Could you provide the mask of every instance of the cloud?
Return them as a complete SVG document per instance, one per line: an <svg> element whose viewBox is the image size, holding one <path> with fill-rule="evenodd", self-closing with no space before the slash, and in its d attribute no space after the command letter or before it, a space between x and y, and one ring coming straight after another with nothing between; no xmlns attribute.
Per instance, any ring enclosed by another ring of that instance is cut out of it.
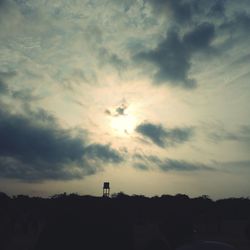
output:
<svg viewBox="0 0 250 250"><path fill-rule="evenodd" d="M124 113L127 108L126 104L123 104L117 108L116 109L116 115L125 115L125 113Z"/></svg>
<svg viewBox="0 0 250 250"><path fill-rule="evenodd" d="M180 144L185 142L189 140L193 134L193 129L191 128L176 128L168 129L159 124L146 123L142 123L136 127L136 132L140 134L144 137L149 139L155 144L160 147L164 148L174 146L177 144Z"/></svg>
<svg viewBox="0 0 250 250"><path fill-rule="evenodd" d="M248 36L248 32L250 23L250 16L247 12L240 10L242 11L235 12L230 19L221 24L220 27L223 30L225 30L231 34L231 36L233 36L241 34L245 36Z"/></svg>
<svg viewBox="0 0 250 250"><path fill-rule="evenodd" d="M73 130L62 129L57 123L56 119L45 111L41 110L37 112L28 112L25 114L12 114L6 110L0 108L0 156L1 160L0 177L15 178L25 180L66 179L79 178L85 175L92 174L101 170L100 162L107 163L120 163L123 159L119 152L107 145L97 144L90 144L87 139L86 133Z"/></svg>
<svg viewBox="0 0 250 250"><path fill-rule="evenodd" d="M16 75L16 73L14 72L6 72L0 71L0 95L7 95L9 94L9 90L8 86L6 82L6 80ZM1 7L1 3L0 5Z"/></svg>
<svg viewBox="0 0 250 250"><path fill-rule="evenodd" d="M152 45L146 46L142 49L139 48L135 53L134 60L144 66L148 62L147 71L150 69L149 73L152 77L154 84L177 86L188 89L194 89L197 85L196 79L200 79L197 74L199 69L198 59L208 63L202 65L210 65L214 62L211 57L206 56L211 54L214 56L222 58L228 54L236 58L240 54L235 51L238 46L246 46L249 35L248 29L250 24L249 6L245 0L239 1L237 3L225 0L200 1L190 0L189 1L181 0L177 1L173 0L146 0L146 6L150 6L155 19L160 23L164 23L166 35L160 36L156 42ZM163 18L166 22L160 22ZM206 72L206 66L202 71ZM198 53L203 55L197 55Z"/></svg>
<svg viewBox="0 0 250 250"><path fill-rule="evenodd" d="M85 155L90 158L93 159L101 160L105 162L119 163L123 161L123 158L119 152L111 148L110 145L92 144L85 148Z"/></svg>
<svg viewBox="0 0 250 250"><path fill-rule="evenodd" d="M157 15L160 13L166 16L170 14L171 18L171 21L182 26L186 24L190 25L195 21L204 19L207 17L223 17L225 12L225 8L226 0L213 0L209 1L203 0L198 1L194 0L184 1L186 0L146 0L145 2L149 3L152 8Z"/></svg>
<svg viewBox="0 0 250 250"><path fill-rule="evenodd" d="M133 165L134 168L141 170L149 170L149 166L146 164L139 162L135 162Z"/></svg>
<svg viewBox="0 0 250 250"><path fill-rule="evenodd" d="M0 95L4 95L4 94L8 93L8 89L6 85L0 77Z"/></svg>
<svg viewBox="0 0 250 250"><path fill-rule="evenodd" d="M7 0L0 0L0 8L5 7L6 3L7 5Z"/></svg>
<svg viewBox="0 0 250 250"><path fill-rule="evenodd" d="M34 95L32 90L28 88L24 88L19 90L16 90L14 86L14 89L9 83L9 87L7 83L9 79L13 78L16 74L15 72L0 72L0 95L1 95L12 98L14 100L20 100L21 102L25 102L34 101L39 99L42 97L36 96Z"/></svg>
<svg viewBox="0 0 250 250"><path fill-rule="evenodd" d="M223 17L225 14L225 9L226 11L225 4L226 0L217 0L219 1L215 1L215 2L211 7L210 11L209 11L208 15L214 17Z"/></svg>
<svg viewBox="0 0 250 250"><path fill-rule="evenodd" d="M164 147L165 145L165 139L167 135L167 134L164 128L160 125L156 125L148 123L143 123L145 124L140 124L140 125L136 127L136 131L145 137L149 138L149 139L157 145L161 147Z"/></svg>
<svg viewBox="0 0 250 250"><path fill-rule="evenodd" d="M183 39L183 43L184 43L186 48L192 52L203 50L203 51L208 49L213 38L214 38L215 34L215 28L213 24L207 23L203 23L199 25L193 30L184 35Z"/></svg>
<svg viewBox="0 0 250 250"><path fill-rule="evenodd" d="M211 138L214 142L227 141L235 141L249 143L250 145L250 126L244 125L246 126L241 126L238 131L228 131L224 128L217 128L216 131L209 133L209 138Z"/></svg>
<svg viewBox="0 0 250 250"><path fill-rule="evenodd" d="M28 89L24 89L16 91L12 91L11 94L14 99L18 99L24 102L34 101L39 99L42 97L36 96L34 95L32 90L27 88Z"/></svg>
<svg viewBox="0 0 250 250"><path fill-rule="evenodd" d="M116 54L111 52L104 48L101 48L99 51L99 56L101 63L102 61L101 66L108 64L112 65L115 68L119 71L126 69L127 65L125 61Z"/></svg>
<svg viewBox="0 0 250 250"><path fill-rule="evenodd" d="M104 112L105 114L111 116L112 115L110 110L106 109Z"/></svg>
<svg viewBox="0 0 250 250"><path fill-rule="evenodd" d="M244 160L240 161L234 161L220 162L216 162L218 161L214 162L221 167L223 168L221 169L228 170L236 170L240 171L245 170L249 171L250 167L250 160Z"/></svg>
<svg viewBox="0 0 250 250"><path fill-rule="evenodd" d="M157 71L154 76L155 84L161 84L167 82L172 85L178 85L187 88L192 88L196 85L194 81L188 78L187 73L190 68L190 53L184 48L183 44L178 35L176 31L169 31L165 40L159 44L157 48L151 51L138 53L136 57L140 60L143 60L151 62L157 67Z"/></svg>
<svg viewBox="0 0 250 250"><path fill-rule="evenodd" d="M169 10L172 16L176 21L181 23L188 22L191 20L192 16L192 12L195 6L195 2L193 1L188 1L190 2L185 1L167 0L148 0L145 2L148 2L153 8L156 13L166 13L166 10Z"/></svg>
<svg viewBox="0 0 250 250"><path fill-rule="evenodd" d="M162 159L157 156L153 155L149 155L135 154L133 157L135 161L134 165L133 166L138 169L143 170L154 170L158 169L165 172L168 171L213 171L216 170L212 167L202 163L196 162L190 162L182 160L179 160L167 158Z"/></svg>
<svg viewBox="0 0 250 250"><path fill-rule="evenodd" d="M16 90L15 91L13 90L6 84L0 79L0 95L2 95L8 97L13 99L11 100L19 100L23 103L28 103L31 101L36 101L43 98L40 96L38 96L34 95L32 90L27 88L26 89Z"/></svg>
<svg viewBox="0 0 250 250"><path fill-rule="evenodd" d="M200 163L192 163L181 160L167 159L165 159L159 166L159 168L163 171L210 171L214 170L213 168L204 164Z"/></svg>
<svg viewBox="0 0 250 250"><path fill-rule="evenodd" d="M111 111L112 110L107 109L103 112L107 115L115 117L119 116L123 116L126 115L125 112L128 107L127 108L127 104L123 103L117 107Z"/></svg>
<svg viewBox="0 0 250 250"><path fill-rule="evenodd" d="M140 61L147 61L151 63L155 66L157 70L154 76L154 80L155 84L169 84L175 86L179 86L184 88L191 89L196 87L196 83L194 79L190 79L188 75L189 71L191 67L191 59L195 52L206 52L210 49L210 45L215 35L215 29L213 24L207 23L202 23L194 28L194 29L188 32L181 38L177 31L172 29L169 30L164 40L159 43L155 49L138 53L134 58Z"/></svg>
<svg viewBox="0 0 250 250"><path fill-rule="evenodd" d="M118 73L106 66L111 64L120 73L125 71L132 77L134 70L134 58L151 63L155 66L155 72L152 68L155 84L167 84L191 89L196 87L196 82L190 74L194 52L203 52L213 39L213 25L217 25L214 16L227 11L223 0L202 1L188 0L145 0L122 3L108 0L107 4L97 2L90 4L84 1L68 7L62 2L55 4L32 3L25 1L13 1L15 12L5 15L2 30L7 33L9 23L13 23L11 32L12 36L3 36L3 51L9 65L27 76L29 72L34 76L44 77L67 87L82 83L97 84L104 75ZM162 21L159 15L159 11L163 14L166 20ZM186 44L184 36L190 32ZM42 69L47 73L42 75L38 68ZM32 67L31 62L36 63L37 67ZM19 58L26 58L20 63ZM131 53L136 56L131 59ZM80 68L82 72L76 75ZM228 16L226 20L231 20Z"/></svg>

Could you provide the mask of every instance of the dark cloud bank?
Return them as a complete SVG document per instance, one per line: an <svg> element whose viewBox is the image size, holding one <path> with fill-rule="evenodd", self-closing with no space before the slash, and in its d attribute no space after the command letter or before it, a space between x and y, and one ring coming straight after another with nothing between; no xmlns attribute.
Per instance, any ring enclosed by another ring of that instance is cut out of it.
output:
<svg viewBox="0 0 250 250"><path fill-rule="evenodd" d="M191 89L196 87L196 83L194 79L190 79L188 75L191 65L191 59L193 55L197 52L201 52L205 53L210 51L211 47L210 45L215 35L215 29L213 24L207 23L202 23L194 28L193 30L187 33L181 38L177 31L173 29L168 31L165 39L154 49L150 51L141 52L136 55L135 58L140 61L147 61L156 65L157 71L154 76L155 82L157 84L167 83L174 85L178 85L185 88Z"/></svg>
<svg viewBox="0 0 250 250"><path fill-rule="evenodd" d="M67 179L80 178L86 175L93 174L101 169L100 163L119 163L123 161L122 155L117 151L111 148L110 145L94 144L89 144L86 136L80 135L76 131L63 129L58 125L53 117L43 110L27 113L29 114L13 114L0 107L0 177L13 178L29 181L34 181L50 179Z"/></svg>
<svg viewBox="0 0 250 250"><path fill-rule="evenodd" d="M227 0L209 0L211 1L203 0L198 0L200 1L194 0L146 0L144 1L150 5L156 13L165 15L167 14L171 15L171 19L177 23L182 25L189 24L194 21L197 16L201 18L201 16L206 17L212 17L220 15L222 17L224 17Z"/></svg>
<svg viewBox="0 0 250 250"><path fill-rule="evenodd" d="M249 33L250 15L245 10L246 1L239 1L240 8L232 12L230 8L233 2L222 0L201 1L191 0L144 0L148 4L152 7L156 18L160 15L168 17L168 29L163 39L152 49L136 52L134 56L135 61L140 64L146 62L150 63L155 67L152 69L154 85L165 84L177 86L187 89L193 89L197 86L197 82L189 75L192 64L192 59L196 54L211 55L215 56L225 52L233 46L237 44L235 38L238 38L237 42L245 40ZM217 37L227 35L226 41L222 44L216 46L212 44L213 40Z"/></svg>
<svg viewBox="0 0 250 250"><path fill-rule="evenodd" d="M160 14L171 17L171 26L167 32L165 37L154 49L147 51L143 51L136 54L135 59L142 62L144 61L152 63L156 68L156 72L154 76L154 84L169 84L175 86L179 86L188 89L193 89L197 86L195 79L189 78L189 71L191 67L191 60L195 53L208 53L212 51L211 43L215 36L215 25L207 18L203 18L210 15L210 20L214 15L223 14L224 12L224 1L210 1L209 5L206 1L156 0L146 0L145 2L149 4L155 12L155 16ZM180 29L187 26L192 27L191 30L180 33ZM198 21L193 20L196 16L200 16Z"/></svg>
<svg viewBox="0 0 250 250"><path fill-rule="evenodd" d="M193 133L193 128L176 128L168 129L159 124L154 124L146 122L147 123L143 123L136 127L136 132L142 135L143 137L148 139L158 146L164 148L174 146L183 143L187 141L192 137Z"/></svg>

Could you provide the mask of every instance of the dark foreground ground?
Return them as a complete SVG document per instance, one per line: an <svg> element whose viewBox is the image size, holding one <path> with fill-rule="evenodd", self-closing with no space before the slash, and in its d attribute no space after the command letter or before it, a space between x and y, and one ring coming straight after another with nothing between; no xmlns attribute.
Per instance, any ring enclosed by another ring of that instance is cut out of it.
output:
<svg viewBox="0 0 250 250"><path fill-rule="evenodd" d="M225 242L240 250L250 249L249 245L250 199L229 199L214 201L205 196L192 199L185 195L170 196L166 195L160 197L148 198L141 196L128 196L121 193L113 198L104 198L87 196L69 195L64 194L55 196L49 199L35 198L30 198L26 196L19 196L11 198L1 192L0 197L0 250L60 250L69 249L76 250L80 249L94 250L98 249L119 250L173 250L183 245L201 240L208 240Z"/></svg>

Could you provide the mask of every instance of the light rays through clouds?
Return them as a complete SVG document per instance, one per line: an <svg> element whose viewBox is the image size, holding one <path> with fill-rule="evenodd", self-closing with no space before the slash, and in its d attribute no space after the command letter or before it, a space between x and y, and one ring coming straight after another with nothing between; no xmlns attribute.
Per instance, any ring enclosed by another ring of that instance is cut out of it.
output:
<svg viewBox="0 0 250 250"><path fill-rule="evenodd" d="M66 191L65 187L80 193L99 194L100 183L107 179L114 183L118 192L121 188L128 193L139 192L148 195L182 191L192 195L196 192L195 186L199 187L200 192L219 198L230 194L245 196L250 187L246 180L250 175L249 141L250 115L249 107L250 91L249 83L250 69L249 45L250 5L246 0L235 1L223 0L135 0L116 1L112 0L96 1L0 0L0 176L1 180L0 189L14 193L21 189L31 193L35 189L42 194L57 191ZM219 191L208 187L212 177L221 186ZM146 187L149 180L153 187Z"/></svg>

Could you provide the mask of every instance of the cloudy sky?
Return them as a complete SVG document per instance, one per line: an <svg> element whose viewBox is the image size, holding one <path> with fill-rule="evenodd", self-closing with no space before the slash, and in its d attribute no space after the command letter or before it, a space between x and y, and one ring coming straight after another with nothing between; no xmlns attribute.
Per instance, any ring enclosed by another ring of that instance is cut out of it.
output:
<svg viewBox="0 0 250 250"><path fill-rule="evenodd" d="M0 190L12 194L22 193L45 196L62 192L97 195L101 195L103 181L111 181L111 193L122 191L129 194L155 195L185 193L193 197L206 194L213 198L249 196L250 184L250 81L250 4L248 0L101 0L0 0Z"/></svg>

